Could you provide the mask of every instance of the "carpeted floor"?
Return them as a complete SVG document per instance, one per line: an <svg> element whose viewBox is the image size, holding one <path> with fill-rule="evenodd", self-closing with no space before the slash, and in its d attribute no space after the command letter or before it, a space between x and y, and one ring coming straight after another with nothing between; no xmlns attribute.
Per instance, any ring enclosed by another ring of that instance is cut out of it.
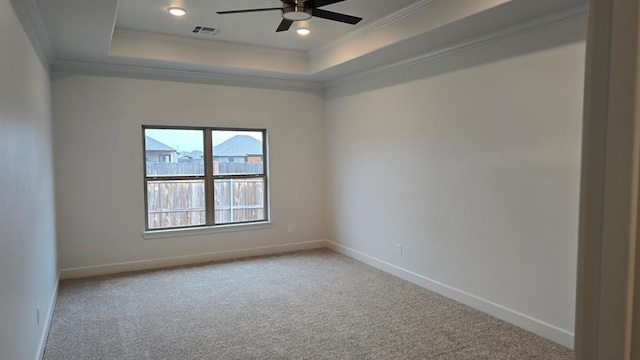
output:
<svg viewBox="0 0 640 360"><path fill-rule="evenodd" d="M181 360L204 359L449 359L455 360L504 359L573 359L572 352L563 347L329 250L323 249L288 254L153 271L62 281L44 356L44 360L101 359L164 359Z"/></svg>

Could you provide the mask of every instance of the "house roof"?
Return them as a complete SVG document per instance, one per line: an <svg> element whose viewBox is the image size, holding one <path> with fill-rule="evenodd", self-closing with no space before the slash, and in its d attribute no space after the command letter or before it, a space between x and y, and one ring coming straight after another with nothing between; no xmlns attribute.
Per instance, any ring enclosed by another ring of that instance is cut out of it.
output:
<svg viewBox="0 0 640 360"><path fill-rule="evenodd" d="M145 150L148 151L175 151L177 150L173 148L152 138L148 136L145 136Z"/></svg>
<svg viewBox="0 0 640 360"><path fill-rule="evenodd" d="M261 155L263 151L262 142L248 135L237 135L214 147L213 154L215 156L238 156L257 155Z"/></svg>
<svg viewBox="0 0 640 360"><path fill-rule="evenodd" d="M188 157L194 159L202 159L204 155L205 154L201 151L199 150L195 150L193 151L189 151L179 152L179 155L183 157Z"/></svg>
<svg viewBox="0 0 640 360"><path fill-rule="evenodd" d="M187 154L191 157L195 159L199 159L203 158L204 154L202 151L198 150L196 150L186 153Z"/></svg>

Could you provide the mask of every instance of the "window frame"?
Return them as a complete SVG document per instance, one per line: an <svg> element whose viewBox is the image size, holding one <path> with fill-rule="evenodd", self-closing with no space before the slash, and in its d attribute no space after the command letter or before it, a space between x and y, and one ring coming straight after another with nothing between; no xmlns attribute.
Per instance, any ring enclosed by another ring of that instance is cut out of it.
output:
<svg viewBox="0 0 640 360"><path fill-rule="evenodd" d="M145 219L145 232L149 233L176 230L185 230L215 228L244 225L252 225L269 222L270 215L269 194L268 138L266 128L211 127L203 126L178 126L156 125L142 125L143 179ZM147 175L146 138L146 129L161 130L197 130L203 132L203 149L204 175L186 175L152 176ZM192 180L204 180L205 208L205 224L169 227L149 228L148 187L149 182L166 181L189 181ZM213 133L215 131L262 132L262 146L263 166L261 174L214 174ZM215 223L215 180L234 180L236 179L262 179L264 186L263 210L264 214L263 219L257 220L219 223Z"/></svg>

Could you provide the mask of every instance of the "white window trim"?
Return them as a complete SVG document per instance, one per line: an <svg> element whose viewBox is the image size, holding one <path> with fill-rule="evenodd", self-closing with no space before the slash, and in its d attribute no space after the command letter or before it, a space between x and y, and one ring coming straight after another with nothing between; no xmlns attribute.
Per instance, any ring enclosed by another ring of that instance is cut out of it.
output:
<svg viewBox="0 0 640 360"><path fill-rule="evenodd" d="M145 147L146 141L146 129L202 130L205 136L208 131L209 135L204 137L204 146L205 150L203 156L206 162L207 158L214 159L213 153L212 136L214 131L254 131L263 133L263 160L264 166L262 174L254 174L256 178L260 177L264 180L265 188L264 204L265 218L263 221L253 221L215 224L215 205L213 201L210 202L206 201L207 226L195 226L172 228L149 228L148 223L148 216L147 183L150 179L146 172L146 163L144 169L145 229L143 232L143 238L152 238L151 234L159 234L159 237L174 237L174 235L161 236L164 233L168 233L177 231L186 236L190 235L189 231L194 230L196 235L201 233L237 231L242 229L227 230L236 227L250 227L246 230L251 230L251 225L262 224L270 224L270 207L269 162L267 132L267 128L239 128L184 126L168 126L142 125L143 147L143 151L146 157ZM205 173L203 179L205 182L205 186L213 187L217 178L235 178L235 176L224 176L222 177L213 175L207 171L207 167L205 164ZM212 194L213 190L211 187L210 191Z"/></svg>

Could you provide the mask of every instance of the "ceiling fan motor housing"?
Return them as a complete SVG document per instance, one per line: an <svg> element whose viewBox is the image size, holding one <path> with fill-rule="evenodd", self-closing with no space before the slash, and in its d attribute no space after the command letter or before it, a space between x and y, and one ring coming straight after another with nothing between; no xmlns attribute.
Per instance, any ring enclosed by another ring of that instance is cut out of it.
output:
<svg viewBox="0 0 640 360"><path fill-rule="evenodd" d="M292 6L284 6L282 12L283 18L288 20L295 21L301 21L310 19L312 16L312 9L301 5L294 5L296 6L290 5Z"/></svg>
<svg viewBox="0 0 640 360"><path fill-rule="evenodd" d="M346 0L281 0L282 7L261 8L225 11L218 11L217 14L227 14L248 13L270 11L281 11L283 19L275 32L281 32L288 31L296 21L304 21L316 17L328 20L354 25L363 20L361 18L348 15L325 10L318 8L328 5L341 2Z"/></svg>

